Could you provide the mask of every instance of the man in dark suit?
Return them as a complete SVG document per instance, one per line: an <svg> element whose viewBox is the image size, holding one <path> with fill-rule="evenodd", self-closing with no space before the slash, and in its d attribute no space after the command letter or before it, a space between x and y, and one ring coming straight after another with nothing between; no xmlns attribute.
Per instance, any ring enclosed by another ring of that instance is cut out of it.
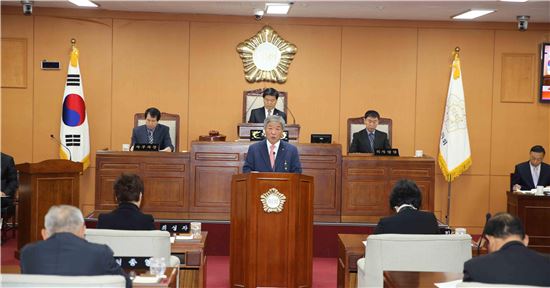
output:
<svg viewBox="0 0 550 288"><path fill-rule="evenodd" d="M396 214L388 217L382 218L375 229L374 234L386 234L390 233L401 234L439 234L439 229L437 220L434 214L430 212L419 211L422 199L421 192L414 181L405 179L401 179L396 183L391 192L389 202L391 207L396 210Z"/></svg>
<svg viewBox="0 0 550 288"><path fill-rule="evenodd" d="M377 128L379 122L380 116L378 112L373 110L370 110L365 113L364 117L364 121L366 128L360 131L353 134L352 142L349 149L349 153L373 153L377 149L390 149L391 147L389 143L388 136L386 133L375 129Z"/></svg>
<svg viewBox="0 0 550 288"><path fill-rule="evenodd" d="M487 222L483 232L487 237L489 245L489 254L483 256L475 257L465 262L464 267L464 282L474 282L502 284L528 285L550 287L550 258L542 255L526 247L528 243L528 237L525 233L523 226L518 218L507 213L498 213Z"/></svg>
<svg viewBox="0 0 550 288"><path fill-rule="evenodd" d="M21 250L20 259L21 274L33 274L75 276L114 275L123 275L126 279L126 287L131 287L131 281L113 258L113 252L108 246L88 242L84 239L85 229L84 220L81 212L78 208L67 205L51 206L45 217L45 229L41 229L44 240L28 244Z"/></svg>
<svg viewBox="0 0 550 288"><path fill-rule="evenodd" d="M513 190L530 190L536 188L536 186L550 186L550 165L542 162L545 155L545 151L543 147L539 145L531 147L530 154L530 160L519 164L515 166L515 170L512 179Z"/></svg>
<svg viewBox="0 0 550 288"><path fill-rule="evenodd" d="M152 215L142 213L139 208L142 200L144 188L143 182L137 174L123 174L118 177L113 186L117 202L119 203L117 208L109 213L105 214L100 214L98 218L97 227L99 229L137 230L155 230L154 219Z"/></svg>
<svg viewBox="0 0 550 288"><path fill-rule="evenodd" d="M3 208L11 206L13 202L13 198L18 188L19 183L17 173L15 166L14 159L9 155L1 153L1 157L0 161L1 167L1 207Z"/></svg>
<svg viewBox="0 0 550 288"><path fill-rule="evenodd" d="M161 117L161 112L157 108L151 107L146 110L144 114L145 116L146 124L134 128L132 132L131 144L131 148L133 151L133 146L137 143L158 144L160 145L159 150L166 152L170 152L174 151L174 147L172 144L169 132L169 127L158 123Z"/></svg>
<svg viewBox="0 0 550 288"><path fill-rule="evenodd" d="M279 172L302 173L301 165L297 148L286 142L281 140L285 125L285 121L282 117L274 115L266 118L264 122L264 128L266 135L266 139L249 146L248 151L243 168L243 172L246 173L253 171L262 172Z"/></svg>
<svg viewBox="0 0 550 288"><path fill-rule="evenodd" d="M286 122L287 118L286 113L275 108L277 101L279 97L279 93L276 89L272 88L268 88L264 90L262 95L264 103L264 107L258 108L251 111L250 117L248 123L263 123L266 117L266 116L275 115L281 116Z"/></svg>

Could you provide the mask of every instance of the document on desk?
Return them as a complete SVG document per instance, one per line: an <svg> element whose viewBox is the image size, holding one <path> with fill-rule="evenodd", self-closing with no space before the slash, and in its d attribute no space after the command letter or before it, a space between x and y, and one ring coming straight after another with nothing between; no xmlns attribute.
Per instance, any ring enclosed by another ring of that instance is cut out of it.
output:
<svg viewBox="0 0 550 288"><path fill-rule="evenodd" d="M134 280L133 279L133 283L146 284L158 283L160 279L160 278L153 276L136 276Z"/></svg>
<svg viewBox="0 0 550 288"><path fill-rule="evenodd" d="M453 288L457 287L457 284L462 282L462 279L458 279L460 280L447 281L449 282L434 283L435 286L439 288Z"/></svg>

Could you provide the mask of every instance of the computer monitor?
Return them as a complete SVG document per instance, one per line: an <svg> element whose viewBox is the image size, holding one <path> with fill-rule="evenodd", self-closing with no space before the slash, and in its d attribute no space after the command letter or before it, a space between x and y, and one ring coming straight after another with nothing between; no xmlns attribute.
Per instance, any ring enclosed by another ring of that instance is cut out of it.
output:
<svg viewBox="0 0 550 288"><path fill-rule="evenodd" d="M332 135L330 134L311 134L311 143L323 143L330 144L332 141Z"/></svg>

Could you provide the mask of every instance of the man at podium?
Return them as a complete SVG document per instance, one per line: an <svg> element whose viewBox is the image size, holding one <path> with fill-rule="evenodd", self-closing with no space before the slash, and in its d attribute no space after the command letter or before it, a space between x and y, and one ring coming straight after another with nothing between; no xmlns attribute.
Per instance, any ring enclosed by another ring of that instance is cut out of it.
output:
<svg viewBox="0 0 550 288"><path fill-rule="evenodd" d="M384 132L376 130L379 122L380 116L378 112L373 110L370 110L365 113L364 118L365 129L360 131L353 134L353 139L349 149L349 153L373 153L377 149L391 149L388 138L388 135Z"/></svg>
<svg viewBox="0 0 550 288"><path fill-rule="evenodd" d="M516 165L512 179L513 191L522 190L529 190L534 189L538 186L550 186L550 166L542 161L545 155L545 149L540 145L535 145L530 150L530 160Z"/></svg>
<svg viewBox="0 0 550 288"><path fill-rule="evenodd" d="M285 125L285 121L281 116L273 115L267 117L264 122L264 131L266 135L266 139L249 146L247 155L243 169L243 173L248 173L253 171L258 172L275 172L298 173L302 173L301 165L298 152L296 147L284 141L281 141Z"/></svg>
<svg viewBox="0 0 550 288"><path fill-rule="evenodd" d="M287 118L286 113L275 108L277 101L279 97L279 93L276 89L272 88L268 88L263 91L262 95L264 103L264 107L257 108L257 109L252 109L248 123L263 123L267 116L276 115L281 116L286 122Z"/></svg>
<svg viewBox="0 0 550 288"><path fill-rule="evenodd" d="M156 107L151 107L146 110L144 114L146 122L146 124L136 127L133 129L131 141L131 151L136 143L143 144L160 144L159 151L170 152L174 151L174 147L172 144L169 132L169 127L158 123L161 117L161 113Z"/></svg>

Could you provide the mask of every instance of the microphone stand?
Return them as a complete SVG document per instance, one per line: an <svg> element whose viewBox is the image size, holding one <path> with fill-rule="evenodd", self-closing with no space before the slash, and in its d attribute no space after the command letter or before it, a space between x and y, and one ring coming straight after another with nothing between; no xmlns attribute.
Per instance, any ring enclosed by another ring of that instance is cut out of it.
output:
<svg viewBox="0 0 550 288"><path fill-rule="evenodd" d="M59 144L65 148L68 152L69 156L69 160L72 161L72 154L70 149L60 141L56 138L55 138L53 134L50 134L50 138L55 142Z"/></svg>

